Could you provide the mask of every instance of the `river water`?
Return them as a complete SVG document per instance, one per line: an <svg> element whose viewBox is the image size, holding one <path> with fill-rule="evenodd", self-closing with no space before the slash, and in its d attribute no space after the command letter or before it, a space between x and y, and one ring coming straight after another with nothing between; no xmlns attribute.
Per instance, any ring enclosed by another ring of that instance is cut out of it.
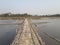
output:
<svg viewBox="0 0 60 45"><path fill-rule="evenodd" d="M0 25L0 45L10 45L12 42L16 34L16 25ZM0 20L0 24L13 24L17 22L14 20ZM19 21L19 23L22 23L22 21Z"/></svg>
<svg viewBox="0 0 60 45"><path fill-rule="evenodd" d="M36 20L32 21L35 22L37 25L38 31L38 33L42 39L46 44L47 45L60 45L60 18L56 18L58 19L51 19L43 20L45 19L40 20ZM50 35L52 37L55 38L59 40L59 42L54 39L53 39L49 37ZM44 34L44 32L48 34L49 35L49 36L47 36L47 35ZM40 22L40 24L38 24L36 23ZM45 23L44 24L44 22L45 22Z"/></svg>
<svg viewBox="0 0 60 45"><path fill-rule="evenodd" d="M43 33L44 32L50 35L50 36L54 36L52 37L56 38L60 40L60 19L59 18L55 19L49 19L45 20L47 19L43 20L45 19L34 20L31 22L36 23L38 29L38 33L40 37L41 36L43 40L44 42L45 40L46 45L60 45L60 43L53 39L52 39ZM14 25L0 25L0 45L10 45L10 44L14 38L16 34L16 26ZM14 20L0 20L0 24L12 24L17 22ZM19 22L22 23L22 21Z"/></svg>

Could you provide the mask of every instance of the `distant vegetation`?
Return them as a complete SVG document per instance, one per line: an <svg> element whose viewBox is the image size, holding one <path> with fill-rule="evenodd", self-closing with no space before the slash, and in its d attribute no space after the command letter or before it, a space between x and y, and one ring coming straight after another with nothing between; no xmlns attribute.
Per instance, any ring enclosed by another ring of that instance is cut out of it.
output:
<svg viewBox="0 0 60 45"><path fill-rule="evenodd" d="M54 14L52 15L43 15L46 17L60 17L60 14Z"/></svg>
<svg viewBox="0 0 60 45"><path fill-rule="evenodd" d="M48 15L31 15L26 13L24 14L16 14L6 13L4 14L0 14L0 20L9 19L23 19L27 17L29 18L36 19L40 19L46 17L44 18L49 17L60 17L60 14Z"/></svg>
<svg viewBox="0 0 60 45"><path fill-rule="evenodd" d="M0 14L0 17L60 17L60 14L48 15L43 15L41 16L42 15L37 16L39 15L34 15L34 16L26 13L24 14L16 14L7 13L3 14Z"/></svg>
<svg viewBox="0 0 60 45"><path fill-rule="evenodd" d="M28 15L27 13L23 14L16 14L7 13L3 14L0 14L0 17L22 17L31 16L33 15Z"/></svg>

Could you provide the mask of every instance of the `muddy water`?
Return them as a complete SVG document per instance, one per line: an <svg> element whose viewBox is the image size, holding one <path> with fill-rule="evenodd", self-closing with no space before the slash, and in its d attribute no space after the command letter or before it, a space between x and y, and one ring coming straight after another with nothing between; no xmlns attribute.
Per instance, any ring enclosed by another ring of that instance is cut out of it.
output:
<svg viewBox="0 0 60 45"><path fill-rule="evenodd" d="M37 23L40 22L42 24L37 24L38 30L39 30L38 33L42 38L45 42L46 44L47 45L60 45L60 42L58 42L55 40L51 38L44 34L44 32L48 34L48 35L53 37L59 40L60 40L60 19L50 19L46 20L35 20L31 22ZM45 22L45 23L44 24L44 22ZM47 22L47 23L46 24L46 22Z"/></svg>

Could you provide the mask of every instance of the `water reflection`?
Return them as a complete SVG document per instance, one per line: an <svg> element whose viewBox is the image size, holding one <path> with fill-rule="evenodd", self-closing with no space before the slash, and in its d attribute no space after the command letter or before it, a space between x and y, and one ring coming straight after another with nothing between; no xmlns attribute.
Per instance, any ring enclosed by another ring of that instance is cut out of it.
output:
<svg viewBox="0 0 60 45"><path fill-rule="evenodd" d="M38 22L50 22L51 23L41 24L37 26L39 27L39 31L38 31L39 34L46 43L47 45L60 45L60 43L56 42L56 41L50 38L43 33L43 32L46 32L48 34L55 37L56 38L60 40L60 36L59 36L60 35L60 19L39 20ZM36 22L37 22L37 21Z"/></svg>
<svg viewBox="0 0 60 45"><path fill-rule="evenodd" d="M60 19L51 19L47 20L34 20L31 22L37 24L38 30L39 28L38 33L46 43L48 45L60 45L60 43L59 43L45 35L43 32L45 32L50 35L55 37L56 38L60 40L60 35L59 37L60 33ZM0 25L0 45L10 45L10 44L15 36L16 34L16 26L14 25ZM12 20L7 21L9 20L2 20L4 21L0 20L0 24L4 24L2 23L7 24L12 24L17 22ZM22 21L19 22L22 23ZM39 24L38 25L38 23L39 23Z"/></svg>
<svg viewBox="0 0 60 45"><path fill-rule="evenodd" d="M11 45L9 44L13 42L12 41L14 38L16 34L16 26L14 25L0 25L0 45ZM14 20L0 20L0 24L13 24L17 22ZM18 22L21 23L23 21Z"/></svg>

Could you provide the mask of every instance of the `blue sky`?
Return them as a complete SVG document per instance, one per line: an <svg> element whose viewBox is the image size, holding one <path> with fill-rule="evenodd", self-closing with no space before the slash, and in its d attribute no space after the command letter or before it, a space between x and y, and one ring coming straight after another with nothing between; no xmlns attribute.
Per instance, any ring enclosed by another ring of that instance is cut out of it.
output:
<svg viewBox="0 0 60 45"><path fill-rule="evenodd" d="M48 14L58 14L56 13L60 14L60 0L0 0L0 13L12 12L13 13L26 13L35 15L35 14L39 15Z"/></svg>

